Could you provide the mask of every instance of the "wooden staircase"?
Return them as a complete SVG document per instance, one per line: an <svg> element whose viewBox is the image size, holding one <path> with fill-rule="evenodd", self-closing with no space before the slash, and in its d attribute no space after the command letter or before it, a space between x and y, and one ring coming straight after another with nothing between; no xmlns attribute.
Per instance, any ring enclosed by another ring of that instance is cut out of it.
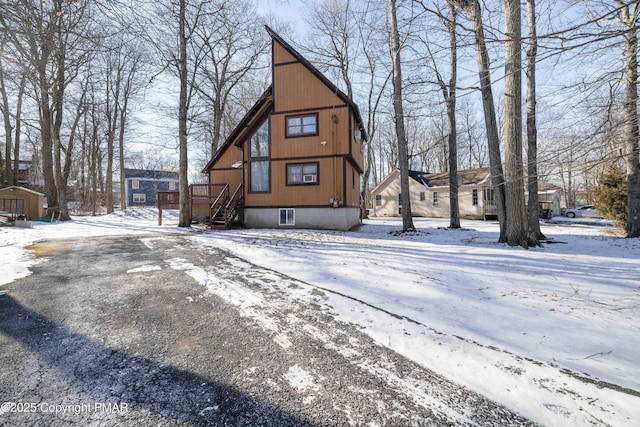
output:
<svg viewBox="0 0 640 427"><path fill-rule="evenodd" d="M230 185L226 184L210 207L210 220L209 227L215 229L230 229L235 218L242 213L242 210L244 206L243 189L243 185L241 183L232 195L230 195L229 186Z"/></svg>

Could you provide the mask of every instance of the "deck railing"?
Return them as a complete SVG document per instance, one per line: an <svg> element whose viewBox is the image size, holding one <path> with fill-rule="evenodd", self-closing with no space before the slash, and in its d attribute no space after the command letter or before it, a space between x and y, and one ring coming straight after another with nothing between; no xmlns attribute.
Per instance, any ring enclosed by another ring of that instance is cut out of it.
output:
<svg viewBox="0 0 640 427"><path fill-rule="evenodd" d="M211 205L214 200L218 197L223 190L226 184L192 184L190 187L190 195L192 203L197 204L207 204Z"/></svg>

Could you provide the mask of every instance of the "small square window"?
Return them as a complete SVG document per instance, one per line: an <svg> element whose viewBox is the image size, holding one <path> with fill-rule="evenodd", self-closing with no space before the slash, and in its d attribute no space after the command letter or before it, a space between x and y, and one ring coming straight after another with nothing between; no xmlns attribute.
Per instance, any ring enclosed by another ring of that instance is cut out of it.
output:
<svg viewBox="0 0 640 427"><path fill-rule="evenodd" d="M283 208L279 209L279 225L282 226L290 226L295 225L295 209L291 208Z"/></svg>
<svg viewBox="0 0 640 427"><path fill-rule="evenodd" d="M286 137L318 135L318 128L317 126L318 116L315 112L314 114L291 116L286 117Z"/></svg>
<svg viewBox="0 0 640 427"><path fill-rule="evenodd" d="M134 189L139 189L140 185L139 184L139 180L132 180L131 183L131 188Z"/></svg>

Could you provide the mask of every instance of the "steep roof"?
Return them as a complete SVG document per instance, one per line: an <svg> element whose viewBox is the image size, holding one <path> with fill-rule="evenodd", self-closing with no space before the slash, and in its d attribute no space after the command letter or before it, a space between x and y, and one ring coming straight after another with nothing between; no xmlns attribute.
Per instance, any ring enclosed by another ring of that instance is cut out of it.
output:
<svg viewBox="0 0 640 427"><path fill-rule="evenodd" d="M208 173L213 166L227 149L233 144L241 141L241 136L250 129L255 120L256 116L265 109L264 107L273 102L272 98L273 92L273 85L270 85L238 124L222 145L203 169L202 173Z"/></svg>
<svg viewBox="0 0 640 427"><path fill-rule="evenodd" d="M358 124L359 122L362 139L366 141L368 137L366 133L358 106L343 92L333 83L327 78L305 58L280 36L268 26L266 24L265 27L270 36L283 46L286 50L309 70L317 78L321 81L344 102L353 109Z"/></svg>
<svg viewBox="0 0 640 427"><path fill-rule="evenodd" d="M178 172L166 171L151 170L137 169L125 168L124 171L125 178L137 178L162 179L173 179L178 180L179 176Z"/></svg>

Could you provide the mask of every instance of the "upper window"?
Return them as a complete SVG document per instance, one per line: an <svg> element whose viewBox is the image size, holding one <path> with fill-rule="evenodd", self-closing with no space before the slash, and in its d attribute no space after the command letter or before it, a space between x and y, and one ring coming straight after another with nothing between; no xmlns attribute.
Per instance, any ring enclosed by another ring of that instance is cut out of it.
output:
<svg viewBox="0 0 640 427"><path fill-rule="evenodd" d="M264 122L258 129L250 138L250 158L262 158L269 157L269 121L265 120Z"/></svg>
<svg viewBox="0 0 640 427"><path fill-rule="evenodd" d="M286 117L286 137L307 136L318 135L318 117L317 113L303 115L289 116Z"/></svg>
<svg viewBox="0 0 640 427"><path fill-rule="evenodd" d="M318 162L313 163L297 164L287 164L286 168L287 170L287 185L318 184Z"/></svg>
<svg viewBox="0 0 640 427"><path fill-rule="evenodd" d="M140 187L139 180L132 180L131 183L131 188L134 189L139 189Z"/></svg>
<svg viewBox="0 0 640 427"><path fill-rule="evenodd" d="M250 192L270 192L270 148L269 125L269 121L267 118L250 138L249 163L249 184Z"/></svg>

